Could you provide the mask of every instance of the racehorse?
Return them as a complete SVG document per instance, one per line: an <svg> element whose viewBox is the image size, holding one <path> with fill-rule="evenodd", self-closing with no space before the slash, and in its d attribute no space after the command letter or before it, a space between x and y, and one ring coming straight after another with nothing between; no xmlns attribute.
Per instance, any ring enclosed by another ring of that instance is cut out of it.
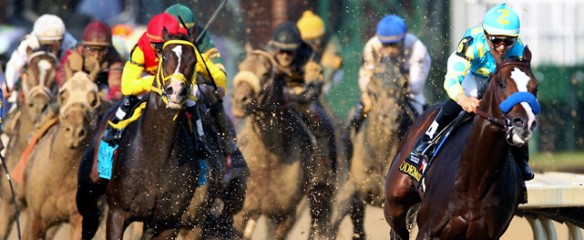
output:
<svg viewBox="0 0 584 240"><path fill-rule="evenodd" d="M250 239L258 219L262 215L275 223L276 227L272 239L285 239L295 222L297 207L304 195L308 195L312 221L310 233L311 238L326 235L328 230L328 216L319 212L319 202L326 202L326 199L319 199L318 190L312 184L314 162L312 155L316 140L299 115L288 107L285 103L284 90L285 83L283 79L275 79L276 63L272 56L262 50L253 50L248 46L245 59L239 64L239 72L234 79L235 89L233 95L233 112L236 116L244 117L244 124L238 135L239 146L249 166L251 173L247 180L247 193L242 211L235 217L235 227L242 232L244 239Z"/></svg>
<svg viewBox="0 0 584 240"><path fill-rule="evenodd" d="M81 217L74 202L77 185L77 168L82 155L87 146L97 124L96 117L96 111L100 104L100 99L97 86L89 79L85 73L79 72L62 86L57 99L60 107L59 121L49 128L45 135L41 137L36 146L28 158L25 176L25 191L28 208L27 215L28 221L24 233L24 239L38 239L45 236L46 229L63 222L71 222L71 239L81 239Z"/></svg>
<svg viewBox="0 0 584 240"><path fill-rule="evenodd" d="M111 180L101 179L95 174L96 148L95 142L85 153L80 166L77 199L78 208L83 217L83 238L90 238L94 235L99 223L99 208L97 204L100 195L105 192L108 208L106 228L107 239L121 239L124 230L132 221L143 221L145 228L152 230L152 239L167 239L176 237L179 228L186 224L181 218L190 207L196 189L211 189L212 182L219 174L211 167L206 171L206 161L214 156L194 148L193 137L187 128L190 121L183 111L195 69L197 59L193 36L188 39L174 39L165 32L164 37L165 41L161 55L158 71L141 117L126 127L120 140L113 167ZM204 214L210 213L211 202L206 200L213 198L202 197L199 213L203 215L200 219L205 219ZM192 126L195 132L201 126ZM98 135L98 140L103 134L101 130ZM104 119L113 114L112 110Z"/></svg>
<svg viewBox="0 0 584 240"><path fill-rule="evenodd" d="M497 60L497 68L490 78L484 97L472 121L467 121L448 135L447 141L442 142L425 175L425 192L418 182L399 171L417 141L433 120L439 109L434 107L424 113L414 124L401 143L386 177L386 196L384 208L385 217L394 232L393 237L408 239L406 216L410 207L421 202L417 218L417 224L419 228L417 239L498 239L507 228L519 203L523 198L523 180L515 161L510 160L510 148L526 144L537 125L535 116L539 113L539 106L536 99L538 83L530 69L531 52L526 46L522 60L513 59Z"/></svg>
<svg viewBox="0 0 584 240"><path fill-rule="evenodd" d="M393 59L386 57L377 65L378 71L373 75L367 89L372 99L371 110L359 130L351 136L354 148L348 178L343 184L337 196L333 220L333 225L336 230L346 214L350 213L353 225L353 239L365 239L364 223L365 205L370 204L378 207L382 206L384 199L384 178L390 164L391 158L397 150L398 144L415 117L415 113L407 101L408 78L401 70L398 64Z"/></svg>
<svg viewBox="0 0 584 240"><path fill-rule="evenodd" d="M34 126L43 111L54 96L55 76L59 62L57 58L53 53L42 51L36 51L30 53L26 67L26 73L21 80L22 86L21 91L22 97L19 98L16 113L11 115L14 127L8 132L9 138L6 149L6 163L8 168L14 173L14 167L19 163L22 154L29 142L29 138L35 127ZM11 201L0 201L0 212L4 212L0 216L0 239L5 239L7 238L15 218L14 203ZM2 185L0 195L0 199L11 199L11 191L7 181L0 181ZM24 207L22 202L16 202L19 209ZM15 187L18 193L19 183L15 181ZM16 198L23 199L23 195Z"/></svg>

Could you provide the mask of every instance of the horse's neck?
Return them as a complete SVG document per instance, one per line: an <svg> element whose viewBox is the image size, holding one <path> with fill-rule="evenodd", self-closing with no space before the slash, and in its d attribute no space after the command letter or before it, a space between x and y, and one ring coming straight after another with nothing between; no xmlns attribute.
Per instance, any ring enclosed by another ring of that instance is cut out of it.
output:
<svg viewBox="0 0 584 240"><path fill-rule="evenodd" d="M82 156L85 150L85 146L89 144L90 139L93 139L93 131L87 131L89 134L79 144L77 148L72 148L63 143L68 143L68 141L64 141L70 136L65 135L68 131L63 124L58 123L51 127L43 138L44 141L49 141L49 146L51 149L51 154L58 163L55 163L57 168L61 169L66 172L77 167Z"/></svg>
<svg viewBox="0 0 584 240"><path fill-rule="evenodd" d="M457 182L460 190L475 192L481 194L485 193L486 188L492 185L491 183L497 180L497 176L501 173L501 169L507 160L509 152L509 147L504 139L505 133L499 128L480 116L476 115L469 130L468 136L464 142L466 142L462 151L459 170L460 177Z"/></svg>
<svg viewBox="0 0 584 240"><path fill-rule="evenodd" d="M181 135L175 133L184 123L184 117L180 111L169 110L164 106L158 104L160 98L155 93L151 93L147 105L144 110L137 129L141 136L140 140L144 141L147 146L155 142L160 144L156 146L160 149L170 148L174 143L176 138ZM156 139L156 141L152 140Z"/></svg>
<svg viewBox="0 0 584 240"><path fill-rule="evenodd" d="M365 124L364 122L364 130L367 139L373 151L386 152L391 149L393 145L397 145L399 141L399 129L402 124L405 118L405 113L402 107L397 116L391 116L395 117L395 121L390 123L387 119L382 119L382 111L381 106L373 106L373 109L369 113L367 119Z"/></svg>

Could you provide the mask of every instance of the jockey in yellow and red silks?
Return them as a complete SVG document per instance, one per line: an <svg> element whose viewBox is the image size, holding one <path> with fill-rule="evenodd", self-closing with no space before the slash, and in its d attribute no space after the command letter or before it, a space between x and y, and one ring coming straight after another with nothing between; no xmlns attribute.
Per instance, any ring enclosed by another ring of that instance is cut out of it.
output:
<svg viewBox="0 0 584 240"><path fill-rule="evenodd" d="M178 20L168 13L163 13L155 16L149 21L146 32L140 38L132 50L130 59L125 65L122 73L121 88L122 93L125 97L124 102L117 111L111 122L116 123L124 119L128 113L138 101L137 95L149 93L156 73L158 69L159 54L164 43L163 34L163 28L171 35L186 34L186 30L180 27ZM218 87L224 91L226 87L226 78L225 73L210 61L204 54L196 53L197 58L197 63L195 69L196 73L200 74L209 79L213 79ZM103 140L111 143L118 140L122 136L120 131L108 125L108 130L104 135ZM149 76L142 77L144 72ZM209 71L208 73L205 64L207 65ZM192 83L196 83L194 79Z"/></svg>
<svg viewBox="0 0 584 240"><path fill-rule="evenodd" d="M525 46L518 37L520 28L520 19L516 12L505 4L501 4L490 9L484 17L482 25L468 29L454 52L449 56L444 85L450 99L443 105L435 119L424 135L418 142L410 157L415 158L426 158L433 148L431 143L434 137L438 133L456 117L461 110L468 112L474 112L479 105L479 100L485 92L489 78L496 68L496 59L507 58L522 58ZM528 159L527 144L521 147L512 147L512 153L522 172L524 180L530 180L535 176L527 163Z"/></svg>

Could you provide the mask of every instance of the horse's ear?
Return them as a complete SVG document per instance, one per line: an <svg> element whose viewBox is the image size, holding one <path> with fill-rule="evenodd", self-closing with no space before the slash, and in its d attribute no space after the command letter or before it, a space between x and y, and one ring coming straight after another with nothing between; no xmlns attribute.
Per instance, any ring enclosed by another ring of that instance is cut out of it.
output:
<svg viewBox="0 0 584 240"><path fill-rule="evenodd" d="M197 44L196 41L198 34L198 32L195 32L194 28L195 29L197 29L196 25L193 29L193 31L189 36L188 34L188 41L194 44Z"/></svg>
<svg viewBox="0 0 584 240"><path fill-rule="evenodd" d="M525 46L523 53L523 57L524 61L529 62L530 62L532 58L532 54L529 48L527 47L529 46Z"/></svg>
<svg viewBox="0 0 584 240"><path fill-rule="evenodd" d="M163 39L165 42L170 39L169 33L168 32L166 28L167 27L163 27Z"/></svg>
<svg viewBox="0 0 584 240"><path fill-rule="evenodd" d="M245 47L246 54L247 52L248 54L252 52L253 50L253 48L251 44L249 43L251 42L246 42Z"/></svg>
<svg viewBox="0 0 584 240"><path fill-rule="evenodd" d="M89 107L90 107L93 109L97 109L97 107L99 107L101 102L100 99L101 101L99 94L96 92L91 91L87 93L87 102L89 103Z"/></svg>
<svg viewBox="0 0 584 240"><path fill-rule="evenodd" d="M60 91L60 92L57 100L59 105L62 106L66 103L69 96L69 91L67 90L64 90Z"/></svg>

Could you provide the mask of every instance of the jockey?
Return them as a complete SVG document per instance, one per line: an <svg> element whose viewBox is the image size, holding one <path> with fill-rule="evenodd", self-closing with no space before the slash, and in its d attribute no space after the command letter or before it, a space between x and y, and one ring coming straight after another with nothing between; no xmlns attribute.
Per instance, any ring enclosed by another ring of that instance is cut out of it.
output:
<svg viewBox="0 0 584 240"><path fill-rule="evenodd" d="M451 54L448 60L447 71L445 78L444 87L450 99L443 106L433 122L419 141L410 156L417 158L428 156L430 151L426 150L431 147L431 142L434 137L438 133L463 110L470 113L476 110L488 84L488 78L496 70L496 63L495 59L516 57L522 58L524 45L518 37L520 28L520 19L516 12L505 4L502 4L492 8L486 13L481 26L474 27L467 30L459 44L457 50ZM524 180L533 180L534 174L528 164L528 151L526 143L523 147L511 147L513 156L520 167Z"/></svg>
<svg viewBox="0 0 584 240"><path fill-rule="evenodd" d="M12 54L10 59L7 63L6 67L5 84L1 83L5 98L9 98L20 75L23 68L26 64L31 50L41 49L55 54L59 59L62 58L65 52L76 45L77 40L68 33L62 20L57 16L49 14L44 14L37 19L34 24L32 34L26 35L17 48Z"/></svg>
<svg viewBox="0 0 584 240"><path fill-rule="evenodd" d="M343 60L338 51L338 41L333 37L325 34L325 26L323 21L320 17L309 10L306 10L296 24L301 34L302 40L312 47L318 58L321 58L320 63L323 68L323 73L324 83L323 90L324 94L328 94L328 93L332 87L339 84L343 77L343 71L341 67Z"/></svg>
<svg viewBox="0 0 584 240"><path fill-rule="evenodd" d="M102 91L104 100L120 100L122 95L120 87L123 62L119 54L112 46L112 33L110 27L105 23L97 20L90 23L84 30L82 37L82 43L74 49L69 50L63 59L56 77L57 82L61 85L79 71L87 73L90 79L98 85Z"/></svg>
<svg viewBox="0 0 584 240"><path fill-rule="evenodd" d="M236 139L236 132L233 124L226 114L222 104L222 98L225 94L224 90L220 88L216 90L207 85L199 85L200 90L208 97L205 97L206 103L209 106L212 117L216 122L217 128L219 132L225 153L227 169L225 176L225 182L229 182L230 180L243 175L249 175L249 170L246 162L237 146ZM220 69L225 76L225 69L219 52L206 30L195 44L200 52L208 57L215 66ZM168 8L165 12L172 15L176 18L182 20L190 32L194 34L201 34L203 29L197 24L193 13L189 7L181 4L175 4ZM219 91L219 94L208 94L214 91ZM181 28L186 27L181 24ZM218 97L211 97L213 95Z"/></svg>
<svg viewBox="0 0 584 240"><path fill-rule="evenodd" d="M308 44L302 41L300 32L295 24L291 22L284 22L274 30L271 40L266 47L267 51L273 56L277 64L275 77L275 82L285 81L284 94L286 104L290 104L293 113L297 112L303 123L305 124L307 132L315 137L317 141L317 146L328 146L328 149L322 149L322 156L329 157L322 162L317 161L314 172L318 173L316 177L317 181L323 180L330 181L336 173L336 149L330 145L334 145L334 133L332 122L319 101L320 94L322 90L323 82L322 67L319 63L320 61L317 55Z"/></svg>
<svg viewBox="0 0 584 240"><path fill-rule="evenodd" d="M349 128L353 128L357 131L370 110L371 106L371 101L368 91L368 85L376 67L384 56L396 59L403 64L399 67L404 71L408 72L408 99L411 106L416 112L418 116L423 112L425 104L424 89L431 63L430 57L425 46L417 37L412 34L407 32L407 25L401 17L394 15L388 15L378 22L376 36L372 37L366 44L363 51L363 60L359 72L359 88L361 91L361 101L356 107L352 116Z"/></svg>
<svg viewBox="0 0 584 240"><path fill-rule="evenodd" d="M111 122L116 123L124 119L139 101L138 95L149 93L156 73L158 68L159 55L164 44L163 33L164 28L170 35L185 34L184 29L180 29L178 20L168 13L163 13L155 16L149 21L146 33L145 31L132 50L130 60L126 62L122 73L121 88L122 94L126 96ZM196 72L204 75L208 75L202 62L205 61L217 85L225 90L226 82L224 73L211 63L206 56L202 55L203 60L199 59L196 66ZM107 128L102 140L111 144L117 143L121 136L121 131L111 126L111 123ZM143 72L148 75L143 77Z"/></svg>
<svg viewBox="0 0 584 240"><path fill-rule="evenodd" d="M278 65L276 77L283 77L286 82L286 86L289 94L286 96L293 102L304 105L317 100L321 92L323 78L322 71L322 67L319 63L319 58L309 45L302 40L298 28L291 22L285 22L278 26L272 35L272 38L266 47L267 51L272 54Z"/></svg>

